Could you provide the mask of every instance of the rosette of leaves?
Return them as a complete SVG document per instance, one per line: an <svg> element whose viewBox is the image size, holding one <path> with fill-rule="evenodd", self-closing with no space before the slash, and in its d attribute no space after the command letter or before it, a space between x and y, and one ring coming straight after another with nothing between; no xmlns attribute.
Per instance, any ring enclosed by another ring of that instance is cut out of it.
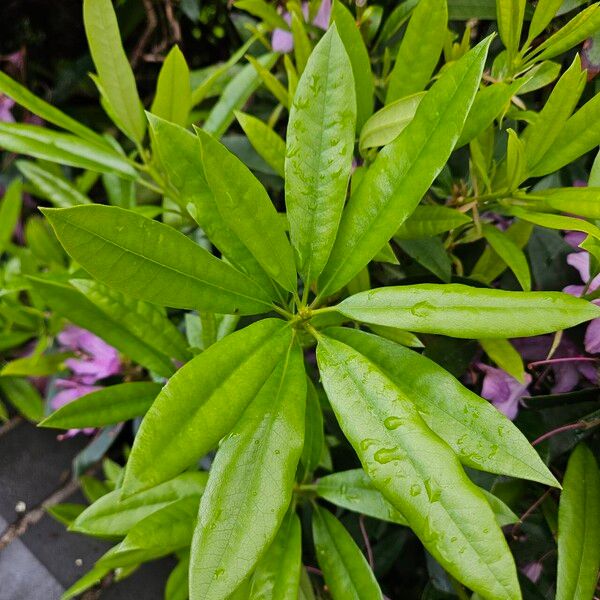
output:
<svg viewBox="0 0 600 600"><path fill-rule="evenodd" d="M291 20L302 61L301 77L288 90L289 119L283 157L269 153L285 181L285 214L278 213L268 193L251 171L217 139L230 124L235 104L225 92L202 129L186 130L191 99L181 109L181 93L168 95L168 84L146 117L123 60L113 15L105 0L85 0L86 23L104 107L146 163L139 164L111 143L4 81L4 87L71 134L18 125L0 127L0 143L11 150L113 176L159 192L208 238L208 249L175 227L142 214L130 188L114 189L110 206L77 201L66 207L43 210L61 244L80 271L29 281L49 306L72 321L101 322L111 329L111 343L168 381L153 400L153 388L141 399L127 382L119 389L121 404L91 394L51 414L44 424L59 427L99 426L144 414L125 469L108 464L108 484L88 509L63 508L60 516L76 531L120 541L65 597L72 597L113 570L125 575L141 563L175 552L180 560L167 585L168 598L311 598L313 593L301 564L303 538L297 509L312 500L312 531L316 557L334 599L383 597L371 568L344 525L318 503L317 498L410 528L449 575L485 599L521 598L514 561L500 527L515 518L500 501L471 482L465 467L558 487L558 482L518 428L436 363L408 347L419 333L496 341L558 331L600 316L600 308L583 299L554 292L531 292L519 244L499 230L446 207L419 205L459 146L470 143L473 185L464 201L552 229L575 225L596 237L595 224L553 213L576 212L567 200L585 193L562 188L530 194L523 181L554 171L593 148L600 135L587 130L584 142L548 147L544 131L551 127L567 141L586 119L568 114L560 122L541 111L522 136L508 134L505 154L495 163L493 123L525 81L480 87L491 39L452 48L447 63L426 92L435 64L415 76L408 89L396 80L387 105L368 120L373 91L362 79L365 53L354 52L345 9L336 3L332 24L313 49L298 9ZM390 256L388 242L433 236L462 227L467 242L484 237L492 249L471 278L489 284L508 264L527 291L517 292L452 283L365 287L367 265L379 256ZM362 469L332 474L310 485L324 448L321 388ZM200 354L191 359L165 318L164 308L197 311L202 325ZM592 482L582 493L594 495L598 468L581 450L568 478L576 489L574 473L591 472ZM412 13L404 40L418 39L427 1ZM182 82L183 64L175 51L162 79ZM565 524L578 520L569 506L582 496L570 491L562 511ZM586 545L585 583L587 590L597 555ZM356 134L366 163L352 175ZM585 197L583 217L596 217L593 193ZM263 71L274 59L270 54L253 66L284 96ZM436 22L446 32L447 15L439 2ZM514 20L501 26L502 37L522 16L517 5ZM244 129L264 126L241 115ZM131 205L114 201L126 189ZM598 523L595 512L576 524ZM149 122L151 148L142 147ZM393 137L378 136L392 122ZM166 358L187 361L179 370ZM564 73L565 90L576 69ZM519 64L514 47L509 64ZM312 363L316 346L317 374Z"/></svg>

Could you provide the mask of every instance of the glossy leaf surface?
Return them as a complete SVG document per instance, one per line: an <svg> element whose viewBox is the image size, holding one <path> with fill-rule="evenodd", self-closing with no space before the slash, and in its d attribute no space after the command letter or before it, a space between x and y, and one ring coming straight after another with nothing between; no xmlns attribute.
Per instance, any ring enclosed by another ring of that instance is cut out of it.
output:
<svg viewBox="0 0 600 600"><path fill-rule="evenodd" d="M557 487L556 480L518 428L491 404L462 385L457 379L436 363L423 355L377 336L347 328L327 329L328 335L356 349L386 374L404 395L416 406L427 425L453 449L463 464L476 469L528 479Z"/></svg>
<svg viewBox="0 0 600 600"><path fill-rule="evenodd" d="M268 311L269 301L262 290L244 275L213 256L175 229L121 208L98 205L90 205L64 209L48 209L44 211L65 250L98 280L135 298L161 305L182 308L194 308L225 313L251 314Z"/></svg>
<svg viewBox="0 0 600 600"><path fill-rule="evenodd" d="M429 429L412 403L385 374L357 351L338 341L321 336L319 340L317 355L324 386L341 427L357 453L365 470L376 486L393 505L404 514L412 528L428 550L447 571L473 590L489 597L510 600L520 597L515 565L502 533L496 524L492 510L479 489L467 478L453 450Z"/></svg>
<svg viewBox="0 0 600 600"><path fill-rule="evenodd" d="M241 417L229 436L221 443L211 470L208 485L200 505L198 523L192 544L190 575L191 600L219 600L231 593L244 581L274 539L290 502L295 473L302 449L304 429L304 405L306 394L306 377L300 348L294 345L280 361Z"/></svg>
<svg viewBox="0 0 600 600"><path fill-rule="evenodd" d="M300 79L290 112L285 163L285 184L286 204L292 242L295 247L298 270L308 284L317 278L325 266L333 245L345 200L351 170L356 116L355 90L351 62L334 25L316 46Z"/></svg>
<svg viewBox="0 0 600 600"><path fill-rule="evenodd" d="M231 430L271 373L290 344L291 332L282 320L265 319L221 340L188 363L172 377L157 398L145 417L136 438L127 467L124 484L125 493L130 494L157 484L179 473L210 450Z"/></svg>
<svg viewBox="0 0 600 600"><path fill-rule="evenodd" d="M327 265L320 278L321 295L332 293L350 281L389 240L414 209L445 163L459 137L479 83L490 40L485 40L453 65L442 75L422 100L412 121L395 141L385 147L368 170L359 187L346 206L337 237Z"/></svg>
<svg viewBox="0 0 600 600"><path fill-rule="evenodd" d="M500 290L473 288L459 284L438 285L433 283L407 286L392 286L359 293L344 300L335 308L343 314L359 321L427 333L435 333L463 338L508 338L539 335L570 327L600 316L600 308L586 301L558 292L513 292Z"/></svg>

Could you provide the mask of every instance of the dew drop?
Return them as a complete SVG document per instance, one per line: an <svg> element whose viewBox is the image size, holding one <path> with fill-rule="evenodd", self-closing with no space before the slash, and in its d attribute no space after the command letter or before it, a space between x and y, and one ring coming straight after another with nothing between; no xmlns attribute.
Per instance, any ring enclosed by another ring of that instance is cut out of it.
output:
<svg viewBox="0 0 600 600"><path fill-rule="evenodd" d="M421 492L421 486L417 484L412 484L414 485L411 485L409 492L411 496L415 497L419 495Z"/></svg>
<svg viewBox="0 0 600 600"><path fill-rule="evenodd" d="M395 460L400 460L403 458L399 451L399 449L397 446L392 448L382 448L378 450L374 453L374 460L381 464L386 464Z"/></svg>
<svg viewBox="0 0 600 600"><path fill-rule="evenodd" d="M394 416L390 416L384 420L384 424L387 429L390 430L394 430L401 426L403 423L402 419L399 418Z"/></svg>

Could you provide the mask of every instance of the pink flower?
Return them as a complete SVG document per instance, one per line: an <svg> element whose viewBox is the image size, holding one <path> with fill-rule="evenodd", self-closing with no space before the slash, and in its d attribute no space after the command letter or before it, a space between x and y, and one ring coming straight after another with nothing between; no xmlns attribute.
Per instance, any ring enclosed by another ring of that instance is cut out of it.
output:
<svg viewBox="0 0 600 600"><path fill-rule="evenodd" d="M66 366L72 371L72 376L68 379L60 379L56 381L57 392L50 401L52 408L56 410L85 395L103 388L92 384L102 379L120 373L121 365L117 350L98 337L86 330L75 326L67 326L57 337L64 350L69 350L78 354L78 358L72 358L65 361ZM95 432L95 428L86 428L82 429L70 429L58 439L63 439L72 437L81 431L89 435Z"/></svg>
<svg viewBox="0 0 600 600"><path fill-rule="evenodd" d="M0 93L0 122L14 122L15 119L11 111L15 104L14 100Z"/></svg>
<svg viewBox="0 0 600 600"><path fill-rule="evenodd" d="M521 398L526 397L530 395L527 389L531 381L531 376L525 373L525 381L522 383L501 369L492 367L484 364L477 364L478 368L485 374L482 386L481 396L489 401L510 420L514 420L518 413Z"/></svg>
<svg viewBox="0 0 600 600"><path fill-rule="evenodd" d="M585 285L570 285L565 287L563 291L571 295L579 297L586 293L590 293L596 291L600 286L600 274L595 277L591 281L590 264L590 256L588 252L582 251L570 253L567 257L567 263L578 271L580 277ZM594 319L588 324L584 339L585 348L588 353L595 354L600 353L600 319ZM600 305L600 300L597 300L593 302Z"/></svg>
<svg viewBox="0 0 600 600"><path fill-rule="evenodd" d="M51 401L51 406L53 410L57 410L63 406L87 394L101 389L101 387L81 384L76 381L63 379L56 380L56 386L59 390L53 397ZM93 428L85 428L83 429L69 429L66 433L59 436L61 440L75 436L77 433L82 432L90 436L96 430Z"/></svg>
<svg viewBox="0 0 600 600"><path fill-rule="evenodd" d="M64 364L73 372L75 380L84 385L90 385L101 379L118 374L122 368L117 350L98 337L86 330L73 326L69 326L58 335L59 342L67 349L76 352L80 357L68 359Z"/></svg>
<svg viewBox="0 0 600 600"><path fill-rule="evenodd" d="M283 53L288 53L292 51L294 46L293 36L291 32L277 28L273 30L271 43L273 51ZM331 0L322 0L320 7L312 22L312 24L320 29L325 30L328 28L331 11ZM302 5L302 10L306 20L309 16L309 6L305 1ZM289 24L291 23L291 15L287 11L282 14L283 19Z"/></svg>
<svg viewBox="0 0 600 600"><path fill-rule="evenodd" d="M542 573L543 566L541 562L532 562L525 565L521 568L521 572L534 583L537 583Z"/></svg>

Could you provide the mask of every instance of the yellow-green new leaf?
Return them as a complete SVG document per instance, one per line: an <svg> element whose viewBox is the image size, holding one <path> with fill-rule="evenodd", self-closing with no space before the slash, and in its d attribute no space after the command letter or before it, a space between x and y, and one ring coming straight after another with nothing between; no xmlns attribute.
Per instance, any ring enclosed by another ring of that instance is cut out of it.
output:
<svg viewBox="0 0 600 600"><path fill-rule="evenodd" d="M363 177L362 182L353 194L344 211L337 237L328 262L320 278L320 296L332 293L347 284L379 251L389 241L400 226L413 211L446 162L459 136L479 85L490 39L488 38L447 69L423 98L412 121L393 142L385 147Z"/></svg>
<svg viewBox="0 0 600 600"><path fill-rule="evenodd" d="M434 333L461 338L509 338L539 335L567 328L600 316L600 308L589 302L560 292L518 292L490 289L474 288L459 284L420 284L414 285L385 287L359 293L348 298L335 307L337 311L357 321L400 328L415 332Z"/></svg>
<svg viewBox="0 0 600 600"><path fill-rule="evenodd" d="M190 72L186 61L178 46L174 46L167 56L159 73L155 97L150 112L161 118L182 126L187 124L188 116L191 106Z"/></svg>
<svg viewBox="0 0 600 600"><path fill-rule="evenodd" d="M470 217L460 211L442 206L434 206L425 205L421 206L417 206L415 210L407 220L399 227L394 236L398 238L407 240L433 237L456 228L460 226L471 222Z"/></svg>
<svg viewBox="0 0 600 600"><path fill-rule="evenodd" d="M249 141L257 152L274 171L283 178L285 175L285 161L286 145L284 140L269 126L259 119L249 114L241 112L236 112L235 115Z"/></svg>
<svg viewBox="0 0 600 600"><path fill-rule="evenodd" d="M439 60L446 39L448 16L447 0L420 0L413 12L398 52L393 69L390 76L386 98L386 104L409 95L422 91L427 85Z"/></svg>
<svg viewBox="0 0 600 600"><path fill-rule="evenodd" d="M507 212L510 214L530 223L551 229L580 231L588 234L598 240L600 240L600 228L594 224L582 219L574 217L537 212L535 212L518 207L511 207Z"/></svg>
<svg viewBox="0 0 600 600"><path fill-rule="evenodd" d="M585 86L587 72L581 70L581 62L577 54L572 64L558 81L535 121L527 127L521 138L525 144L525 155L529 170L535 170L536 166L547 152L554 153L554 142L575 108Z"/></svg>
<svg viewBox="0 0 600 600"><path fill-rule="evenodd" d="M377 366L351 347L336 340L320 335L317 351L317 357L324 386L341 428L361 460L364 469L379 490L405 516L411 527L427 549L450 574L474 591L494 600L514 600L521 597L513 558L485 496L466 476L454 451L430 430L409 398Z"/></svg>
<svg viewBox="0 0 600 600"><path fill-rule="evenodd" d="M524 291L530 291L531 287L531 275L528 263L525 254L514 241L507 237L499 230L495 226L483 224L482 229L484 237L493 249L507 265L515 275L521 286Z"/></svg>
<svg viewBox="0 0 600 600"><path fill-rule="evenodd" d="M562 212L576 215L592 219L600 219L600 187L573 187L569 188L554 188L534 191L528 194L518 195L517 197L526 201L532 201L537 210L536 204L541 201L542 207Z"/></svg>
<svg viewBox="0 0 600 600"><path fill-rule="evenodd" d="M317 558L333 600L381 600L383 596L376 579L364 556L350 535L341 523L328 511L315 505L313 515L313 535Z"/></svg>
<svg viewBox="0 0 600 600"><path fill-rule="evenodd" d="M287 134L287 144L285 164L285 196L291 239L295 250L298 269L307 284L315 280L324 268L334 243L345 200L351 170L356 118L356 105L354 84L351 63L334 24L316 46L300 79L291 108Z"/></svg>
<svg viewBox="0 0 600 600"><path fill-rule="evenodd" d="M290 503L295 473L302 450L304 429L304 406L306 394L306 380L301 349L295 343L280 361L226 439L221 443L211 469L206 491L200 505L198 522L192 543L190 571L190 600L221 600L233 592L246 579L275 537Z"/></svg>
<svg viewBox="0 0 600 600"><path fill-rule="evenodd" d="M49 220L65 250L87 271L98 280L132 297L165 306L179 308L198 309L220 313L249 314L269 311L270 300L263 290L245 275L215 257L181 233L171 227L122 208L99 205L87 205L64 209L46 209L42 211Z"/></svg>
<svg viewBox="0 0 600 600"><path fill-rule="evenodd" d="M497 19L500 36L508 52L509 57L513 57L517 52L519 47L523 21L525 12L526 0L496 0Z"/></svg>
<svg viewBox="0 0 600 600"><path fill-rule="evenodd" d="M174 375L163 389L146 415L136 437L126 471L123 487L125 496L150 487L176 475L217 445L220 439L232 429L289 347L292 334L291 329L280 319L264 319L217 342L187 364Z"/></svg>
<svg viewBox="0 0 600 600"><path fill-rule="evenodd" d="M563 489L560 499L558 521L558 571L556 600L582 600L594 597L600 565L600 474L594 454L582 443L576 447L569 459L563 483Z"/></svg>
<svg viewBox="0 0 600 600"><path fill-rule="evenodd" d="M384 146L392 142L406 127L413 119L418 106L426 92L421 92L397 100L388 104L371 116L360 131L359 149L362 155L370 148Z"/></svg>
<svg viewBox="0 0 600 600"><path fill-rule="evenodd" d="M142 141L145 131L146 123L141 102L137 91L135 78L122 45L117 21L111 0L84 0L83 5L84 24L92 58L94 62L105 98L127 136L138 143Z"/></svg>
<svg viewBox="0 0 600 600"><path fill-rule="evenodd" d="M532 41L536 37L547 27L555 16L562 4L564 0L540 0L537 4L529 27L528 36L528 41Z"/></svg>
<svg viewBox="0 0 600 600"><path fill-rule="evenodd" d="M353 347L385 373L394 383L406 398L414 403L427 425L453 449L462 463L474 469L522 478L558 487L557 482L534 449L518 428L490 403L468 389L442 367L421 354L374 335L348 328L333 328L327 330L327 335Z"/></svg>
<svg viewBox="0 0 600 600"><path fill-rule="evenodd" d="M4 251L11 239L20 217L22 205L22 183L19 178L15 178L9 185L0 200L0 256Z"/></svg>
<svg viewBox="0 0 600 600"><path fill-rule="evenodd" d="M481 339L479 341L483 349L490 359L495 362L497 366L516 379L521 383L525 383L525 371L522 357L509 340L499 338L493 339Z"/></svg>

